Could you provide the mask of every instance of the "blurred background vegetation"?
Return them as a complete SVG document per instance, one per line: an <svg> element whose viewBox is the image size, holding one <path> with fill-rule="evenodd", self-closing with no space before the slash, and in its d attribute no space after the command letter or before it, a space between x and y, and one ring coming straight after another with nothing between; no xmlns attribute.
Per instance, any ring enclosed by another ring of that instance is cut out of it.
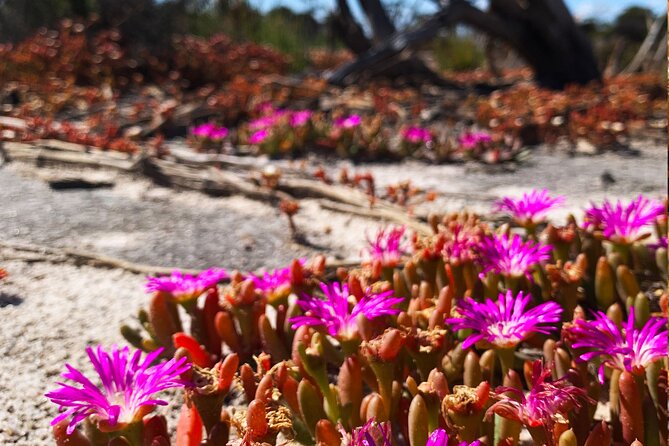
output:
<svg viewBox="0 0 669 446"><path fill-rule="evenodd" d="M314 49L338 50L344 48L334 31L332 15L316 8L299 14L286 7L278 7L262 12L244 0L0 0L0 42L18 42L42 27L52 27L62 18L83 18L98 17L97 26L102 27L114 26L120 29L124 37L134 43L158 49L168 49L171 35L190 34L206 37L223 32L237 41L249 41L269 45L289 56L293 71L301 71L309 66L309 52ZM649 9L635 6L627 9L611 22L588 20L581 24L591 37L602 70L617 72L629 64L655 21L664 20L662 33L666 34L666 16L658 17ZM433 62L440 70L457 71L486 67L486 52L500 50L485 37L462 27L455 27L444 31L431 43ZM419 15L398 7L396 21L406 25L424 19ZM502 59L505 67L513 67L520 63L516 57L505 50Z"/></svg>

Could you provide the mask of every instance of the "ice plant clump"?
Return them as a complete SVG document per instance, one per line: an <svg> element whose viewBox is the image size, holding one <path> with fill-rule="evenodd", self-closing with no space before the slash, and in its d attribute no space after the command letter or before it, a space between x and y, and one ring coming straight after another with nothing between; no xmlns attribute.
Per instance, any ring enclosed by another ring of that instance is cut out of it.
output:
<svg viewBox="0 0 669 446"><path fill-rule="evenodd" d="M522 390L512 387L499 387L494 391L499 395L507 393L512 395L502 395L501 400L492 405L487 412L486 417L496 414L502 417L517 421L527 427L537 444L555 445L554 428L557 423L566 423L568 413L573 410L581 408L584 403L595 403L588 396L584 389L574 386L564 378L551 382L547 379L551 376L551 370L543 366L540 360L533 362L530 391L526 395Z"/></svg>
<svg viewBox="0 0 669 446"><path fill-rule="evenodd" d="M343 428L339 428L342 435L342 446L392 446L390 423L388 422L384 422L378 423L372 418L363 425L354 429L350 435Z"/></svg>
<svg viewBox="0 0 669 446"><path fill-rule="evenodd" d="M436 428L430 435L427 441L426 446L449 446L449 437L446 431L441 428ZM480 446L481 442L477 440L470 443L466 442L462 442L458 443L458 446Z"/></svg>
<svg viewBox="0 0 669 446"><path fill-rule="evenodd" d="M374 239L367 238L368 247L367 252L372 261L379 261L383 267L395 267L399 262L402 255L406 253L406 249L401 243L407 227L401 227L391 227L379 230Z"/></svg>
<svg viewBox="0 0 669 446"><path fill-rule="evenodd" d="M400 310L392 307L402 302L403 298L392 297L393 290L379 293L373 293L368 289L363 298L350 309L349 299L353 299L346 284L341 285L337 283L329 285L321 283L320 287L327 299L325 300L306 294L296 301L306 315L292 317L290 321L293 329L304 326L324 327L331 336L346 339L357 338L358 330L357 316L362 315L370 320L382 316L398 314Z"/></svg>
<svg viewBox="0 0 669 446"><path fill-rule="evenodd" d="M532 295L519 292L515 298L509 289L506 294L500 293L496 303L487 298L483 304L468 297L460 301L457 308L458 317L447 319L446 322L451 324L454 331L470 329L474 332L463 341L462 349L468 348L479 341L485 341L498 348L512 348L535 332L549 334L555 327L547 324L555 323L561 320L562 309L556 302L546 302L530 309L526 309Z"/></svg>
<svg viewBox="0 0 669 446"><path fill-rule="evenodd" d="M521 237L517 234L510 238L505 234L501 236L495 235L483 239L478 248L483 269L481 276L484 276L489 271L508 277L520 277L524 275L529 278L529 271L532 266L550 258L551 245L544 245L535 243L531 241L524 242Z"/></svg>
<svg viewBox="0 0 669 446"><path fill-rule="evenodd" d="M643 373L648 365L667 356L668 342L667 319L662 317L651 318L642 329L637 330L634 325L634 307L630 307L627 323L623 322L621 331L616 324L600 311L594 314L595 319L590 321L582 320L576 320L573 325L567 328L568 336L574 340L572 348L589 350L579 356L581 361L588 361L596 357L601 357L602 361L598 374L600 382L604 383L604 372L605 366L639 375Z"/></svg>
<svg viewBox="0 0 669 446"><path fill-rule="evenodd" d="M665 207L660 201L650 200L640 195L626 206L619 201L614 204L607 200L599 207L593 204L585 211L585 227L592 227L602 231L603 237L615 243L628 244L645 237L639 233L643 228L654 222L657 217L665 213Z"/></svg>
<svg viewBox="0 0 669 446"><path fill-rule="evenodd" d="M184 274L176 269L170 276L160 277L147 277L146 291L149 293L156 292L164 292L170 294L177 302L187 302L196 299L205 291L213 287L220 281L228 277L227 272L221 268L212 268L202 272L195 276Z"/></svg>
<svg viewBox="0 0 669 446"><path fill-rule="evenodd" d="M60 387L47 393L46 397L59 406L59 410L64 411L50 423L54 425L67 418L72 417L67 429L68 436L73 432L77 424L89 416L98 424L101 430L108 431L122 430L128 425L141 420L143 416L151 412L156 405L167 405L165 401L154 398L154 394L167 389L186 385L178 376L190 369L185 357L170 360L161 364L151 365L159 356L163 349L158 349L150 353L143 359L140 350L136 351L131 355L127 347L119 349L115 344L108 353L99 346L95 349L88 347L86 351L101 381L102 388L98 387L78 370L66 363L67 372L61 374L64 378L73 381L82 387L78 387L64 383L58 383Z"/></svg>
<svg viewBox="0 0 669 446"><path fill-rule="evenodd" d="M500 212L509 212L517 222L523 226L534 225L544 221L549 211L561 205L566 199L562 196L551 197L546 189L540 191L534 190L529 193L525 193L519 198L505 197L495 203L495 211Z"/></svg>
<svg viewBox="0 0 669 446"><path fill-rule="evenodd" d="M335 128L346 129L352 129L360 126L362 121L360 115L352 115L335 119L333 123Z"/></svg>

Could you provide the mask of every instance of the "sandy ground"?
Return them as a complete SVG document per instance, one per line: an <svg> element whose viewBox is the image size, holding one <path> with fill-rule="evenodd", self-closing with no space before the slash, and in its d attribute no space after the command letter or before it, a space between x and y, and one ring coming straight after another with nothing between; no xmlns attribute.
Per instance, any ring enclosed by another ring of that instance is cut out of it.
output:
<svg viewBox="0 0 669 446"><path fill-rule="evenodd" d="M240 197L212 198L196 193L179 193L141 181L102 172L116 181L113 189L55 192L38 178L50 172L16 164L0 167L0 240L85 249L153 265L202 268L214 265L245 269L280 266L294 257L320 251L345 259L359 255L366 233L382 223L321 210L314 201L304 201L297 222L311 246L297 245L289 239L286 221L270 206ZM0 250L0 265L8 270L11 276L0 284L0 362L0 444L35 446L51 444L48 424L56 409L42 396L47 389L52 388L65 362L85 367L84 347L90 344L123 342L117 327L129 319L146 300L143 290L144 277L122 271L17 260L14 253ZM375 173L380 186L410 178L420 187L461 195L440 199L432 205L438 210L466 207L486 213L494 197L543 186L567 196L569 207L561 213L580 210L590 199L598 200L605 196L628 199L640 193L656 196L666 195L667 148L639 145L636 156L609 154L596 157L571 157L541 149L524 165L511 172L470 166L427 166L419 163L355 166ZM611 184L602 182L601 175L608 171L616 181Z"/></svg>

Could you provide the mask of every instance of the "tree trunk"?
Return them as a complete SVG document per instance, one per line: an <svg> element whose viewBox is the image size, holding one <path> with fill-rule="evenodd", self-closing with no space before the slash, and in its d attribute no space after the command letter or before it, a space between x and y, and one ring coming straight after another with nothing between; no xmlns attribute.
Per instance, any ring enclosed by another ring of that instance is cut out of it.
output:
<svg viewBox="0 0 669 446"><path fill-rule="evenodd" d="M363 54L356 60L340 68L330 75L328 79L335 84L354 83L362 72L371 70L379 64L388 64L435 37L441 28L460 23L468 25L491 37L503 40L519 53L534 70L536 79L541 85L551 88L560 89L571 83L585 84L601 77L589 40L576 24L562 0L490 0L490 10L486 13L464 0L451 0L447 5L417 28L395 33Z"/></svg>

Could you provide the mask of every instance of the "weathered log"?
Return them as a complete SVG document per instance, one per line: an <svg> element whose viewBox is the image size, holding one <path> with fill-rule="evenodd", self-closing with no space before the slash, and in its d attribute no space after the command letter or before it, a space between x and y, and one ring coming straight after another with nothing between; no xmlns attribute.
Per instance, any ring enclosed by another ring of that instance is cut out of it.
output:
<svg viewBox="0 0 669 446"><path fill-rule="evenodd" d="M570 83L586 83L601 78L591 45L584 33L579 29L562 0L536 0L522 3L511 0L490 0L490 12L483 11L464 0L451 0L448 4L418 27L395 33L354 60L327 75L327 79L334 84L347 84L357 81L363 72L378 72L378 67L390 64L407 57L403 55L435 38L441 28L461 23L468 25L489 36L503 40L531 65L540 84L552 88L561 88Z"/></svg>

